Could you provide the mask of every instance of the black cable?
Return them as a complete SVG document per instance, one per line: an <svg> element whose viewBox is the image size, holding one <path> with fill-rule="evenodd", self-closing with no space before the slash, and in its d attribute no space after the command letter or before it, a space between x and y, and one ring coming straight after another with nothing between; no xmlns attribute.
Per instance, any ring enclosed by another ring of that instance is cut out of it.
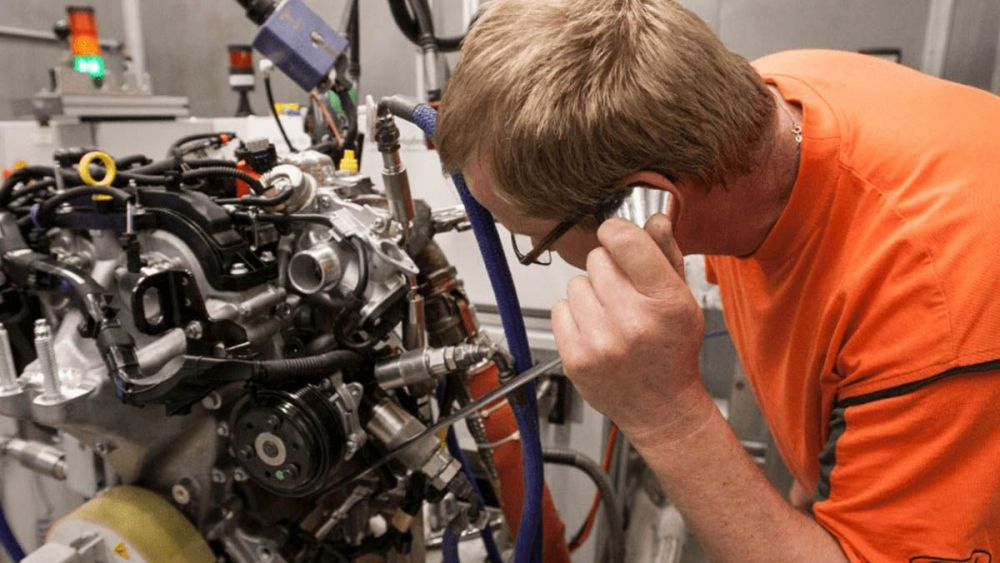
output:
<svg viewBox="0 0 1000 563"><path fill-rule="evenodd" d="M273 207L285 202L291 198L294 193L293 189L285 189L277 195L273 197L259 197L249 196L234 198L220 198L213 200L220 205L236 205L266 207Z"/></svg>
<svg viewBox="0 0 1000 563"><path fill-rule="evenodd" d="M417 44L419 31L417 25L406 4L405 0L388 0L390 11L394 21L399 29L410 42Z"/></svg>
<svg viewBox="0 0 1000 563"><path fill-rule="evenodd" d="M272 0L236 0L245 9L246 15L251 21L258 25L262 25L274 11L279 3Z"/></svg>
<svg viewBox="0 0 1000 563"><path fill-rule="evenodd" d="M140 166L146 166L153 161L144 155L136 154L115 159L115 165L118 170L125 171L131 167L136 165Z"/></svg>
<svg viewBox="0 0 1000 563"><path fill-rule="evenodd" d="M612 485L608 476L595 461L580 453L568 449L556 448L543 448L543 461L547 463L574 467L584 472L595 484L602 498L602 502L609 529L608 541L609 561L616 562L625 562L625 544L623 520L618 508ZM575 543L578 537L574 537L571 543Z"/></svg>
<svg viewBox="0 0 1000 563"><path fill-rule="evenodd" d="M26 166L14 170L8 178L6 178L0 186L0 207L4 206L10 201L15 187L19 184L29 180L46 178L54 176L55 172L53 167L49 166Z"/></svg>
<svg viewBox="0 0 1000 563"><path fill-rule="evenodd" d="M308 223L321 225L329 228L333 227L332 221L326 215L312 214L296 214L292 215L274 214L266 214L262 213L254 215L244 212L230 212L230 217L241 221L245 224L251 224L254 220L281 225L289 225L295 223Z"/></svg>
<svg viewBox="0 0 1000 563"><path fill-rule="evenodd" d="M311 379L328 376L340 369L356 368L362 365L364 358L356 352L348 350L334 350L320 354L297 358L290 358L271 360L257 360L252 362L257 371L252 380L259 383L265 384L284 383L292 380Z"/></svg>
<svg viewBox="0 0 1000 563"><path fill-rule="evenodd" d="M216 167L220 166L234 168L238 165L233 161L222 159L209 158L203 159L188 159L182 160L179 164L174 158L169 158L164 160L156 161L146 165L126 171L127 174L139 174L158 175L173 171L179 171L181 164L190 168Z"/></svg>
<svg viewBox="0 0 1000 563"><path fill-rule="evenodd" d="M161 174L165 172L178 169L178 163L172 157L164 160L155 161L149 164L132 169L129 172L133 173L154 175Z"/></svg>
<svg viewBox="0 0 1000 563"><path fill-rule="evenodd" d="M352 0L349 16L348 35L350 43L349 52L349 62L348 73L351 79L356 85L359 83L361 71L360 58L360 51L359 0Z"/></svg>
<svg viewBox="0 0 1000 563"><path fill-rule="evenodd" d="M397 26L406 38L413 44L420 46L420 31L418 22L415 18L405 0L389 0L389 5L392 16ZM433 37L435 45L438 51L443 52L452 52L460 50L462 41L466 38L464 33L463 35L451 37Z"/></svg>
<svg viewBox="0 0 1000 563"><path fill-rule="evenodd" d="M42 192L57 185L55 179L47 179L45 180L37 181L13 192L10 203L15 203L18 199Z"/></svg>
<svg viewBox="0 0 1000 563"><path fill-rule="evenodd" d="M164 176L155 176L139 173L140 168L131 170L116 172L114 183L116 187L126 186L131 181L143 185L161 185L167 182L168 178ZM83 181L77 170L70 168L61 168L60 171L64 184L82 184ZM106 172L104 166L98 163L91 163L89 169L92 176L97 177L103 176ZM48 168L48 172L43 176L54 177L55 173L54 169L43 167L36 167L44 169ZM3 195L1 186L0 189L0 201L2 201ZM40 174L35 177L43 177Z"/></svg>
<svg viewBox="0 0 1000 563"><path fill-rule="evenodd" d="M284 128L276 109L271 83L269 75L265 74L264 79L265 92L271 112L286 144L291 152L299 152L292 144Z"/></svg>
<svg viewBox="0 0 1000 563"><path fill-rule="evenodd" d="M117 172L114 182L115 186L127 186L130 182L134 182L139 185L162 185L168 183L169 179L165 176L157 176L137 173L129 171ZM103 168L98 169L103 173Z"/></svg>
<svg viewBox="0 0 1000 563"><path fill-rule="evenodd" d="M236 168L211 166L190 170L181 174L180 181L183 183L198 179L218 177L228 177L238 179L244 181L256 195L263 193L265 189L258 179L246 172Z"/></svg>
<svg viewBox="0 0 1000 563"><path fill-rule="evenodd" d="M205 159L186 159L182 161L182 164L191 168L218 167L220 166L233 168L237 167L237 162L223 159L203 158Z"/></svg>
<svg viewBox="0 0 1000 563"><path fill-rule="evenodd" d="M182 159L183 153L181 149L184 145L196 141L210 139L217 139L222 144L221 136L227 136L231 139L237 138L235 132L211 132L209 133L201 133L193 134L182 137L174 142L169 148L167 154L167 158L172 158L178 161Z"/></svg>
<svg viewBox="0 0 1000 563"><path fill-rule="evenodd" d="M341 109L347 117L349 125L343 136L344 148L350 149L354 150L359 128L357 109L356 105L350 94L350 88L347 88L334 90L341 103Z"/></svg>
<svg viewBox="0 0 1000 563"><path fill-rule="evenodd" d="M95 195L105 195L109 196L118 203L124 203L129 200L131 196L127 193L119 189L115 188L99 186L79 186L61 192L47 199L39 205L37 216L37 222L40 226L45 227L49 226L59 206L66 202L70 201L77 198Z"/></svg>
<svg viewBox="0 0 1000 563"><path fill-rule="evenodd" d="M434 34L433 19L429 5L423 0L408 0L409 6L417 25L419 46L423 46L427 42L436 49L434 42L435 32Z"/></svg>

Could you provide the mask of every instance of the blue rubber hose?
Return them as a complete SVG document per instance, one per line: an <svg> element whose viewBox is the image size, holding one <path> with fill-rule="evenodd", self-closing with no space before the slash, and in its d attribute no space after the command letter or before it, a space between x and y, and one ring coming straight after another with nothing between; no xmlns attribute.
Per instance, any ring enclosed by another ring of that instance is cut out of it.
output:
<svg viewBox="0 0 1000 563"><path fill-rule="evenodd" d="M25 558L25 554L22 548L9 525L2 507L0 505L0 541L8 555L15 563L20 561Z"/></svg>
<svg viewBox="0 0 1000 563"><path fill-rule="evenodd" d="M481 492L476 482L475 477L458 443L457 438L453 429L450 427L446 437L446 443L449 453L460 462L463 472L471 485L482 510L486 510L485 503ZM492 529L488 520L486 526L481 529L481 537L490 563L503 563L502 557L494 537Z"/></svg>
<svg viewBox="0 0 1000 563"><path fill-rule="evenodd" d="M518 298L493 216L472 197L461 174L454 174L452 177L469 219L491 283L509 349L514 359L515 369L520 373L530 368L532 364L529 345ZM540 562L542 549L542 501L544 486L544 477L534 382L529 383L513 396L511 402L521 436L524 490L524 502L516 538L515 563ZM437 111L424 104L417 104L410 115L398 115L419 126L427 136L433 138L435 132Z"/></svg>
<svg viewBox="0 0 1000 563"><path fill-rule="evenodd" d="M461 466L463 473L469 482L474 493L480 509L485 511L486 507L481 490L479 488L474 475L458 443L453 427L449 427L446 436L446 446L452 457L458 460ZM488 520L487 524L481 531L481 535L490 563L502 563L503 561ZM447 380L438 386L436 392L439 407L443 412L445 399L447 392Z"/></svg>
<svg viewBox="0 0 1000 563"><path fill-rule="evenodd" d="M460 563L458 548L460 538L458 533L449 526L445 529L441 546L443 563Z"/></svg>

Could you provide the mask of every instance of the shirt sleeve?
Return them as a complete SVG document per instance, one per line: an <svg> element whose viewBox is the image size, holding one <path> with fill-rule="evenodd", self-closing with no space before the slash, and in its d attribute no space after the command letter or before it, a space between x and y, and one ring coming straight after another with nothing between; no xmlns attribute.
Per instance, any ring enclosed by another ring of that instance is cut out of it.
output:
<svg viewBox="0 0 1000 563"><path fill-rule="evenodd" d="M947 373L919 382L845 400L834 406L829 439L820 457L820 477L813 510L815 520L837 539L852 562L900 562L919 563L996 561L1000 552L1000 407L1000 362L953 373Z"/></svg>
<svg viewBox="0 0 1000 563"><path fill-rule="evenodd" d="M718 279L714 268L710 256L706 255L704 256L705 266L705 279L709 284L718 285Z"/></svg>

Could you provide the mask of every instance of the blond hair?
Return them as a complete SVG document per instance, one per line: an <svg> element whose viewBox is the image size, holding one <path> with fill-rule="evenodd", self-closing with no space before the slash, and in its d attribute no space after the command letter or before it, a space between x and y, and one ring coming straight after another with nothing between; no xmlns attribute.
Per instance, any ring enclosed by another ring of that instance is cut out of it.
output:
<svg viewBox="0 0 1000 563"><path fill-rule="evenodd" d="M774 118L774 103L761 78L744 58L729 51L697 16L671 0L495 0L487 2L463 44L461 56L442 101L435 141L446 170L457 171L479 159L502 197L533 217L558 218L584 206L600 204L612 184L639 170L656 170L669 177L691 176L710 186L732 173L749 172L753 150Z"/></svg>

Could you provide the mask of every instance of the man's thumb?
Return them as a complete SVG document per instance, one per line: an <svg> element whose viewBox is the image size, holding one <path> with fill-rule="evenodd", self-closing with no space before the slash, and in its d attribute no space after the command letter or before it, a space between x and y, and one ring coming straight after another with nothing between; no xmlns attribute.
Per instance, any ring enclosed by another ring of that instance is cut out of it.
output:
<svg viewBox="0 0 1000 563"><path fill-rule="evenodd" d="M683 255L673 235L673 225L666 215L659 213L650 216L645 224L644 228L657 244L662 252L683 280L684 277L684 264Z"/></svg>

